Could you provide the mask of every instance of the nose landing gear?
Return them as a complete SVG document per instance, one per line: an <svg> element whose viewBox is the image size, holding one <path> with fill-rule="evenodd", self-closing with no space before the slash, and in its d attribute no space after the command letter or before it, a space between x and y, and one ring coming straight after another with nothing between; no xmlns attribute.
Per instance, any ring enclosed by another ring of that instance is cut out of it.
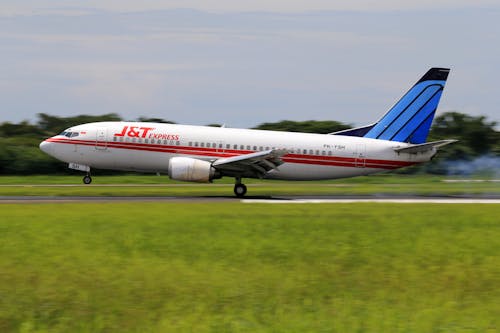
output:
<svg viewBox="0 0 500 333"><path fill-rule="evenodd" d="M92 178L91 178L90 174L88 174L84 176L83 179L83 183L87 185L91 183L92 182Z"/></svg>

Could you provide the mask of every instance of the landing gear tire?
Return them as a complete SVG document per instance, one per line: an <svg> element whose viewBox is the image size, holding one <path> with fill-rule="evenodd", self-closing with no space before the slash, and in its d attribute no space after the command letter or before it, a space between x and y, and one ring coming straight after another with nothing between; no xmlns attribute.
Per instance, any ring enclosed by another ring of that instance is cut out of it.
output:
<svg viewBox="0 0 500 333"><path fill-rule="evenodd" d="M234 188L234 192L237 197L244 197L247 191L247 187L243 184L235 184Z"/></svg>
<svg viewBox="0 0 500 333"><path fill-rule="evenodd" d="M89 184L92 182L92 179L90 175L87 175L83 177L83 183L88 185Z"/></svg>

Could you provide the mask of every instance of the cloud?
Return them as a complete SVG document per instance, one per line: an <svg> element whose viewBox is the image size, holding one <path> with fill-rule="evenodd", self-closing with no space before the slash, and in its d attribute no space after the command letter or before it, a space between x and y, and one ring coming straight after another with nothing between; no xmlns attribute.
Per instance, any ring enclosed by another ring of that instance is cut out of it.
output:
<svg viewBox="0 0 500 333"><path fill-rule="evenodd" d="M425 0L411 1L389 0L359 0L355 1L323 0L263 0L245 1L223 0L144 0L140 1L132 0L109 0L105 1L99 0L73 1L69 2L65 0L26 0L22 1L4 0L0 6L0 16L19 15L54 14L74 16L84 14L91 10L102 10L116 12L136 12L166 10L184 8L213 12L267 12L294 13L320 11L374 11L379 12L397 10L417 10L454 9L478 7L499 7L498 0L478 0L474 1L466 0Z"/></svg>
<svg viewBox="0 0 500 333"><path fill-rule="evenodd" d="M153 42L180 41L184 42L205 43L220 41L220 36L225 33L222 31L199 29L190 29L185 31L159 32L144 33L135 35L119 34L107 34L103 33L99 34L79 33L36 33L32 32L20 33L14 33L0 32L0 39L15 39L19 41L26 41L41 44L57 44L64 43L77 44L83 47L111 47L110 43L116 46L119 44L124 45L130 43L134 43L148 41Z"/></svg>
<svg viewBox="0 0 500 333"><path fill-rule="evenodd" d="M0 21L0 41L4 66L0 78L0 97L4 106L3 119L14 120L32 118L38 112L61 114L116 112L130 119L143 115L157 116L180 122L203 124L220 121L236 126L250 126L260 122L284 119L334 119L361 125L377 119L430 66L454 66L443 99L443 107L453 104L459 111L487 114L496 121L495 109L499 99L493 91L499 67L494 64L500 53L495 33L499 26L499 11L478 9L458 11L406 12L220 13L192 10L150 10L125 0L119 9L117 3L104 2L100 9L91 9L101 3L93 2L80 9L74 1L73 8L61 7L63 2L39 0L35 8L45 8L45 14L11 17ZM124 13L119 10L138 10L133 13Z"/></svg>
<svg viewBox="0 0 500 333"><path fill-rule="evenodd" d="M104 63L69 62L65 63L46 63L35 65L34 70L44 73L56 73L56 76L65 78L73 83L64 86L62 90L66 96L73 99L90 108L97 106L101 109L123 110L134 109L138 112L145 112L149 109L157 107L162 101L161 95L165 93L167 83L171 72L180 71L188 71L202 67L201 63L197 65L154 63Z"/></svg>
<svg viewBox="0 0 500 333"><path fill-rule="evenodd" d="M359 0L355 1L335 0L263 0L245 1L223 0L144 0L140 1L132 0L109 0L105 1L97 0L78 1L54 0L33 0L17 1L7 0L0 3L0 15L4 16L15 15L51 14L68 15L72 16L86 14L90 10L102 10L116 12L130 12L153 11L182 8L186 8L212 12L273 12L286 13L316 11L374 11L378 12L390 10L424 10L490 7L498 8L498 0L427 0L411 1L389 0Z"/></svg>

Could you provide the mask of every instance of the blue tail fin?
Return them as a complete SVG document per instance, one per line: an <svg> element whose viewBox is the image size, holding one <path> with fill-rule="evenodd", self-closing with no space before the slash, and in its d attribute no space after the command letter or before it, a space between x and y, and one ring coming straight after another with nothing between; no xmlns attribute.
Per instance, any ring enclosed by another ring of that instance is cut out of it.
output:
<svg viewBox="0 0 500 333"><path fill-rule="evenodd" d="M418 144L426 142L427 137L443 90L449 73L449 69L441 68L431 68L376 124L363 136L365 137L377 139L411 143Z"/></svg>

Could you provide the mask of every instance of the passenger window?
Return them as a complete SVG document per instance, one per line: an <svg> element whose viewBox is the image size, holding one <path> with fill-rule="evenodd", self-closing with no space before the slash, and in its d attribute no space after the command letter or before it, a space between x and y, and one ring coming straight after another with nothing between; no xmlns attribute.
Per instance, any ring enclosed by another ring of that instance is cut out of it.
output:
<svg viewBox="0 0 500 333"><path fill-rule="evenodd" d="M316 150L316 155L319 155L319 150Z"/></svg>
<svg viewBox="0 0 500 333"><path fill-rule="evenodd" d="M208 148L210 148L210 143L207 143L206 146Z"/></svg>
<svg viewBox="0 0 500 333"><path fill-rule="evenodd" d="M226 149L230 149L230 144L226 144Z"/></svg>
<svg viewBox="0 0 500 333"><path fill-rule="evenodd" d="M233 149L237 149L239 147L235 144L234 143Z"/></svg>
<svg viewBox="0 0 500 333"><path fill-rule="evenodd" d="M191 146L192 146L192 142L189 142L188 145Z"/></svg>
<svg viewBox="0 0 500 333"><path fill-rule="evenodd" d="M326 152L324 151L322 151L322 155L326 155Z"/></svg>
<svg viewBox="0 0 500 333"><path fill-rule="evenodd" d="M332 155L332 151L328 151L328 155L331 156Z"/></svg>
<svg viewBox="0 0 500 333"><path fill-rule="evenodd" d="M132 138L132 142L136 143L134 142L136 142L136 138L134 138L136 137Z"/></svg>
<svg viewBox="0 0 500 333"><path fill-rule="evenodd" d="M204 143L202 141L200 144L200 147L204 147Z"/></svg>
<svg viewBox="0 0 500 333"><path fill-rule="evenodd" d="M120 137L119 140L121 142L123 142L123 137Z"/></svg>
<svg viewBox="0 0 500 333"><path fill-rule="evenodd" d="M195 142L194 145L196 147L198 147L198 142Z"/></svg>
<svg viewBox="0 0 500 333"><path fill-rule="evenodd" d="M149 139L145 139L145 143L149 143Z"/></svg>
<svg viewBox="0 0 500 333"><path fill-rule="evenodd" d="M309 154L312 155L314 154L313 150L309 150Z"/></svg>
<svg viewBox="0 0 500 333"><path fill-rule="evenodd" d="M117 141L117 137L115 135L113 138L113 141Z"/></svg>
<svg viewBox="0 0 500 333"><path fill-rule="evenodd" d="M303 151L303 154L307 154L307 150L305 148Z"/></svg>
<svg viewBox="0 0 500 333"><path fill-rule="evenodd" d="M180 141L176 141L176 145L179 146L180 145Z"/></svg>
<svg viewBox="0 0 500 333"><path fill-rule="evenodd" d="M240 145L240 149L243 150L244 149L244 145Z"/></svg>

